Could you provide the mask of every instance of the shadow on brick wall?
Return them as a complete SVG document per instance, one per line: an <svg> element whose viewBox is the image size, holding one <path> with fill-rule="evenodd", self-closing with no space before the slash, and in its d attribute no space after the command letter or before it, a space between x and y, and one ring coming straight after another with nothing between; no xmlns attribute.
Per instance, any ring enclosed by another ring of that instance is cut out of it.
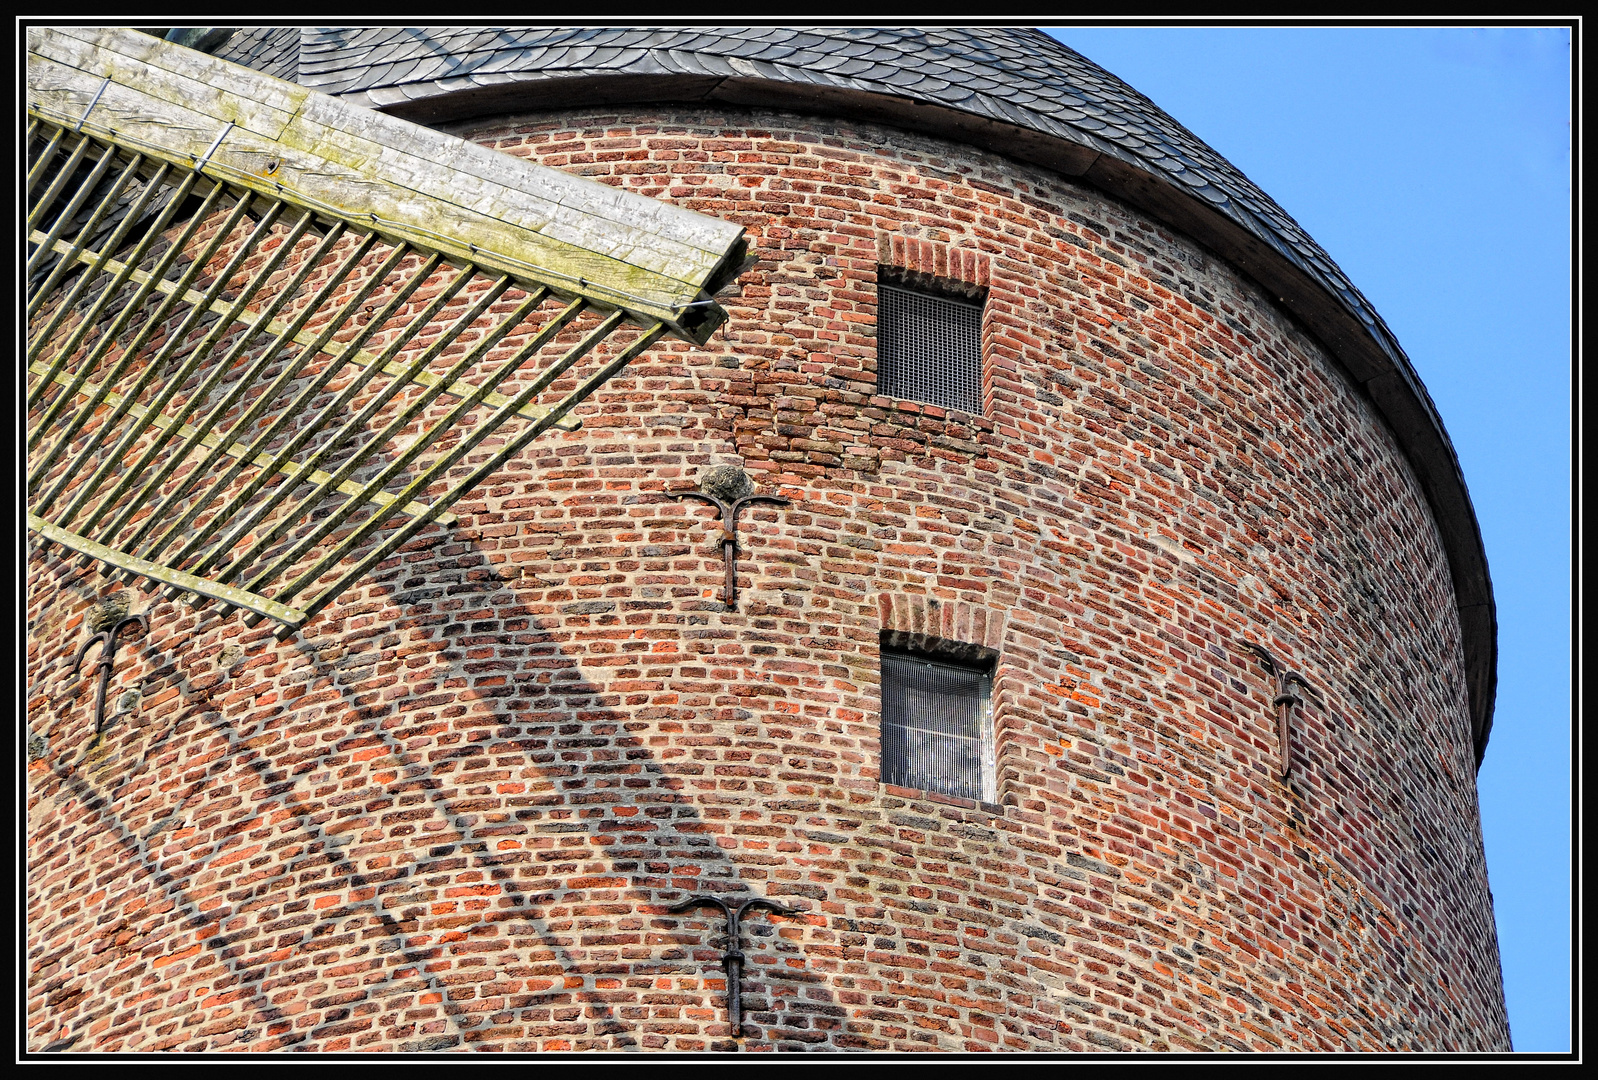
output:
<svg viewBox="0 0 1598 1080"><path fill-rule="evenodd" d="M680 721L637 720L615 689L583 672L578 655L539 627L480 553L433 535L401 554L432 548L423 572L379 573L378 592L401 613L392 623L356 612L274 650L264 627L237 639L244 651L228 669L221 641L236 628L162 604L152 609L152 633L122 684L138 678L151 707L114 724L98 742L86 727L83 691L56 706L55 745L34 767L32 805L58 808L30 844L30 1043L77 1036L71 1049L731 1050L721 965L722 924L701 911L672 916L663 909L692 893L772 895L812 910L808 917L756 916L744 926L746 1050L880 1044L851 1023L802 947L820 888L778 881L728 854L729 820L768 801L744 792L729 799L712 781L727 738L685 734ZM50 557L36 580L64 602L93 584ZM94 889L76 910L63 910L63 886L81 896L88 873Z"/></svg>

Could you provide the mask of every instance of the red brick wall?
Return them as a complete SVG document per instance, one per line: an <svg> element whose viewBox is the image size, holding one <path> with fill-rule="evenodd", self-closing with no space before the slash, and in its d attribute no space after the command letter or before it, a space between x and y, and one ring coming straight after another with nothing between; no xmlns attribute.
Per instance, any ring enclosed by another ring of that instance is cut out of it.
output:
<svg viewBox="0 0 1598 1080"><path fill-rule="evenodd" d="M733 318L707 349L654 349L582 410L584 431L547 438L290 642L136 595L152 626L117 677L144 695L98 745L88 737L90 685L65 676L88 604L113 586L48 552L30 560L29 721L50 743L29 769L29 1046L77 1033L74 1049L726 1049L718 919L664 911L689 893L759 894L805 907L800 916L753 915L745 932L749 1049L1507 1049L1508 1039L1478 818L1458 629L1446 561L1422 497L1391 436L1316 344L1250 284L1190 243L1094 192L984 153L868 125L680 109L639 120L587 115L473 126L473 139L744 224L762 261L725 302ZM986 644L1001 653L993 686L998 805L883 788L877 779L878 640L884 630ZM874 396L874 283L879 261L987 287L984 417ZM729 462L794 505L744 512L738 613L721 610L721 554L709 508L664 497ZM1293 724L1294 778L1280 782L1269 682L1241 643L1264 642L1317 691Z"/></svg>

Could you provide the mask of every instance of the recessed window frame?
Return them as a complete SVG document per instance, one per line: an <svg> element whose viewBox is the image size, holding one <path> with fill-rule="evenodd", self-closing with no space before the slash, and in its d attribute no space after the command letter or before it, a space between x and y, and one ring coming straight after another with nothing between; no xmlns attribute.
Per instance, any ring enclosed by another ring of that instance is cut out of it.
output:
<svg viewBox="0 0 1598 1080"><path fill-rule="evenodd" d="M877 282L877 391L884 396L980 415L985 413L986 390L985 335L987 288L879 264Z"/></svg>
<svg viewBox="0 0 1598 1080"><path fill-rule="evenodd" d="M882 783L951 798L969 799L990 805L996 801L996 754L993 717L993 686L997 672L997 652L974 644L893 632L883 632L880 653L881 695L879 777ZM976 775L963 784L950 783L926 768L916 772L908 758L900 765L890 749L895 739L891 728L915 728L892 714L905 706L905 701L894 697L912 690L903 683L906 670L913 665L927 665L930 672L944 671L977 677L977 686L972 723L976 745Z"/></svg>

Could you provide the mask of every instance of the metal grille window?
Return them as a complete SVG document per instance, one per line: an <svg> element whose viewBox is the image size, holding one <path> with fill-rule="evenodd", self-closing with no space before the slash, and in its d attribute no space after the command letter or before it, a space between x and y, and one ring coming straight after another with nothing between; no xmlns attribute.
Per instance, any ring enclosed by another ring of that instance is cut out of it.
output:
<svg viewBox="0 0 1598 1080"><path fill-rule="evenodd" d="M992 801L990 700L992 676L989 668L956 664L884 648L882 655L882 681L881 774L882 782L966 798Z"/></svg>
<svg viewBox="0 0 1598 1080"><path fill-rule="evenodd" d="M881 394L976 413L982 412L981 303L940 295L895 284L878 283L878 384Z"/></svg>

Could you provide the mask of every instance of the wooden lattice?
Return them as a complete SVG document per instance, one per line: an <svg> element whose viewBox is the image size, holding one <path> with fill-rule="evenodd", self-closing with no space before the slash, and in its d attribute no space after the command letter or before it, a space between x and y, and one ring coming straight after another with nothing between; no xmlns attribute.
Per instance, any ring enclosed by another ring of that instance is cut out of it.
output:
<svg viewBox="0 0 1598 1080"><path fill-rule="evenodd" d="M451 522L450 507L550 427L576 428L568 413L636 356L667 334L701 344L725 316L710 297L743 267L740 228L541 168L130 31L29 30L27 219L28 523L41 539L200 605L215 603L276 620L284 638L432 522Z"/></svg>

